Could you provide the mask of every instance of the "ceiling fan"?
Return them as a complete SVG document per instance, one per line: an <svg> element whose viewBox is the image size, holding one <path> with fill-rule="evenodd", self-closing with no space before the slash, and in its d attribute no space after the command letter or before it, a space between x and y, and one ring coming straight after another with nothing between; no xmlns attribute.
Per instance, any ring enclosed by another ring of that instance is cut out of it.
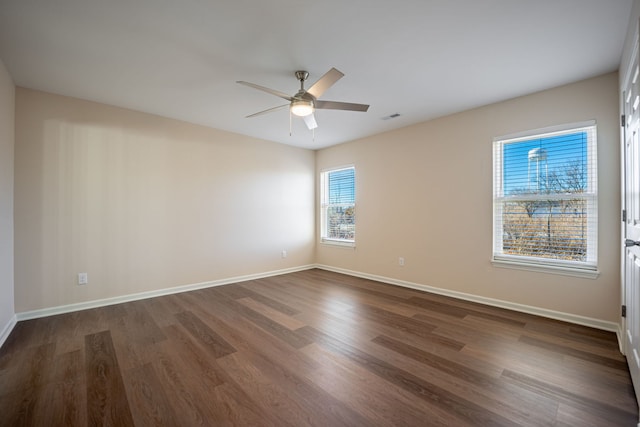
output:
<svg viewBox="0 0 640 427"><path fill-rule="evenodd" d="M272 89L252 83L243 81L237 81L237 83L257 89L275 95L290 102L287 104L271 108L246 116L248 118L284 109L288 107L290 111L290 114L302 117L309 130L315 129L318 126L314 116L315 109L327 109L366 112L370 105L342 102L318 100L321 95L341 78L345 75L333 67L327 72L307 90L304 89L304 83L310 74L306 71L295 71L295 77L300 81L300 88L298 92L292 96L280 91Z"/></svg>

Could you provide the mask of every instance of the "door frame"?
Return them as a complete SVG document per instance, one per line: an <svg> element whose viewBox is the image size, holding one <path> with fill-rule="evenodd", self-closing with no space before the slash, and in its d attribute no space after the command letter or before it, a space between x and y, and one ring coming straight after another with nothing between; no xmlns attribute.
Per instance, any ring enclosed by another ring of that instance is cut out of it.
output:
<svg viewBox="0 0 640 427"><path fill-rule="evenodd" d="M620 100L619 109L621 130L620 133L620 182L621 204L620 252L620 293L621 309L627 306L626 295L626 266L627 260L626 249L624 243L627 231L627 224L625 215L628 210L626 195L627 191L626 184L626 169L627 163L626 154L626 135L627 131L626 122L622 123L622 117L625 116L625 98L627 83L631 80L635 62L638 57L640 45L640 25L636 25L633 40L634 40L632 52L626 64L621 64L620 70L624 69L624 74L621 75L619 80L620 84L619 91ZM618 339L620 351L626 356L628 352L625 335L627 330L627 318L620 313L620 321L618 333Z"/></svg>

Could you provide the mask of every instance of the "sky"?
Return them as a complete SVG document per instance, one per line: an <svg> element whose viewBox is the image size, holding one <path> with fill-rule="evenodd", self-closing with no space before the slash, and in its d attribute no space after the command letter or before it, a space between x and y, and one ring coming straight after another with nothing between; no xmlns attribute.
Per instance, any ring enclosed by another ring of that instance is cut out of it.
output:
<svg viewBox="0 0 640 427"><path fill-rule="evenodd" d="M339 203L351 204L355 203L355 172L354 168L350 168L329 172L329 202L332 204L341 204Z"/></svg>
<svg viewBox="0 0 640 427"><path fill-rule="evenodd" d="M536 190L539 176L544 180L545 172L560 171L569 163L577 160L586 166L587 158L587 131L580 131L571 133L546 137L521 140L513 142L503 143L503 176L504 194L509 195L516 189L527 189ZM541 160L537 162L533 159L529 160L529 152L537 148L542 149L546 154L546 160Z"/></svg>

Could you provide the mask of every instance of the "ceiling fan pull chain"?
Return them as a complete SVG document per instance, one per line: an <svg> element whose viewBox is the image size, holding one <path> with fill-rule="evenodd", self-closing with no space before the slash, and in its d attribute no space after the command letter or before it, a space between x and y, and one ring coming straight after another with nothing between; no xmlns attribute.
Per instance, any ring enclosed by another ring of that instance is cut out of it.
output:
<svg viewBox="0 0 640 427"><path fill-rule="evenodd" d="M290 110L289 111L289 117L290 121L289 119L290 125L290 136L292 136L292 114Z"/></svg>

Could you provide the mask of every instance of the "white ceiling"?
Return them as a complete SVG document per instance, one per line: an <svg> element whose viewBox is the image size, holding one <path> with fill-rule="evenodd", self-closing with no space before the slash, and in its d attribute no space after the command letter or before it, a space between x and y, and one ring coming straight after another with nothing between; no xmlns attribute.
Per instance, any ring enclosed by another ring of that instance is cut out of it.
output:
<svg viewBox="0 0 640 427"><path fill-rule="evenodd" d="M167 0L0 0L0 56L16 85L101 102L292 145L316 149L613 71L618 68L633 0ZM300 118L294 119L293 136L289 136L289 117L287 109L249 119L244 116L287 102L280 98L234 83L241 79L292 94L299 89L294 70L309 70L309 86L333 66L346 74L321 99L371 104L368 113L321 110L315 113L319 125L314 138ZM396 112L402 116L389 120L382 119Z"/></svg>

